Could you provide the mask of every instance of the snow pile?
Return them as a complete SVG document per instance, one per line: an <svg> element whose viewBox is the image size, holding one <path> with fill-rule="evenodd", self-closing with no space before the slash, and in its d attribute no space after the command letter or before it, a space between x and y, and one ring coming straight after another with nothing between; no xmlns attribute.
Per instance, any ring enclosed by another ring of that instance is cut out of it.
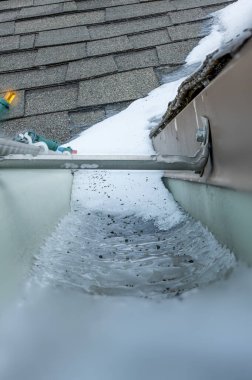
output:
<svg viewBox="0 0 252 380"><path fill-rule="evenodd" d="M237 35L241 33L244 29L252 28L252 0L238 0L238 1L226 7L219 11L214 13L215 21L212 27L211 33L200 41L200 42L192 51L188 56L186 62L188 65L194 64L199 62L203 62L207 55L214 51L218 49Z"/></svg>

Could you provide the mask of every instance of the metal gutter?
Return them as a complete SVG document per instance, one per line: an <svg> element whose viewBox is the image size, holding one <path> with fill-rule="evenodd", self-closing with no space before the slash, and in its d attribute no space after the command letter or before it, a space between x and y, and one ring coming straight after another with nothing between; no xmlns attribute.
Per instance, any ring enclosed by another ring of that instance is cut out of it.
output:
<svg viewBox="0 0 252 380"><path fill-rule="evenodd" d="M0 168L9 169L80 169L125 170L189 170L197 172L203 172L209 157L209 124L207 118L202 118L203 128L196 130L196 140L201 143L200 147L195 154L191 156L173 155L146 155L142 156L134 155L77 155L41 154L40 148L27 144L19 143L3 139L0 139L0 163ZM34 155L8 154L12 152L32 153Z"/></svg>
<svg viewBox="0 0 252 380"><path fill-rule="evenodd" d="M132 156L126 155L114 156L88 156L84 155L72 156L64 155L60 156L52 155L40 155L35 157L27 155L11 155L0 158L0 169L73 169L118 170L191 170L200 171L204 169L209 155L208 146L204 146L192 157L178 156L158 155Z"/></svg>
<svg viewBox="0 0 252 380"><path fill-rule="evenodd" d="M251 229L252 219L252 112L251 104L252 96L252 40L250 37L239 46L234 55L227 50L225 56L228 62L214 78L209 82L210 76L204 76L203 73L209 73L208 69L203 70L198 77L189 78L181 87L177 98L169 105L168 110L159 128L152 132L152 141L157 154L177 154L190 155L199 146L194 137L197 130L202 127L202 115L209 120L211 150L208 162L202 175L187 171L166 171L163 179L164 183L173 195L175 200L193 217L203 223L215 236L218 240L236 254L237 258L252 265L252 255L251 251L252 241ZM216 60L216 64L224 61Z"/></svg>
<svg viewBox="0 0 252 380"><path fill-rule="evenodd" d="M158 154L190 155L199 147L194 137L196 132L202 125L202 115L209 120L211 136L211 157L202 176L186 171L166 171L165 177L179 179L224 187L231 189L252 191L252 151L251 147L252 137L252 130L251 126L252 120L251 102L252 98L252 38L244 42L241 49L234 55L232 59L216 78L209 83L189 104L170 121L165 121L160 130L152 134L153 145Z"/></svg>

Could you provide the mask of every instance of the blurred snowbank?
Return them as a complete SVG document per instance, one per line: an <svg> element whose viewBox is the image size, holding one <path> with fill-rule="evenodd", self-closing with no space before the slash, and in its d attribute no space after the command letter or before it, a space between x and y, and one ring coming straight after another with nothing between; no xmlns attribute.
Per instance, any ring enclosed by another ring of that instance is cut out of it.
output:
<svg viewBox="0 0 252 380"><path fill-rule="evenodd" d="M241 267L229 278L200 291L195 291L177 298L160 303L142 299L99 297L89 297L77 292L52 290L49 295L46 289L33 290L33 297L28 299L24 308L22 306L13 311L11 317L7 316L5 324L1 324L0 339L0 351L1 357L0 376L1 380L117 380L162 379L185 380L250 380L252 375L252 330L251 326L252 310L251 294L252 290L252 279L251 270Z"/></svg>

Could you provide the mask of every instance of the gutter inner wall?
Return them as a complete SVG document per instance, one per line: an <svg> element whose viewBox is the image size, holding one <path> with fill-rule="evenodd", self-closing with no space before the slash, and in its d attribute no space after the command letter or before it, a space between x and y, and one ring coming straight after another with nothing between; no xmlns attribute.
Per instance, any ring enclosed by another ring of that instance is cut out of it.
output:
<svg viewBox="0 0 252 380"><path fill-rule="evenodd" d="M60 219L69 211L72 182L72 175L70 171L54 170L49 171L45 170L1 170L0 173L0 239L1 243L0 254L1 265L0 266L0 304L6 301L15 294L18 288L22 283L30 269L33 258L43 243L44 238L49 235Z"/></svg>

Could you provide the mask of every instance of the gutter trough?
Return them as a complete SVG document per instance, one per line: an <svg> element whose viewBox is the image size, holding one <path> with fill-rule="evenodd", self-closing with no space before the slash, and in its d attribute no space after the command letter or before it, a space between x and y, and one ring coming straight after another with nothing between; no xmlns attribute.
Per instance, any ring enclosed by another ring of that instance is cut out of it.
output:
<svg viewBox="0 0 252 380"><path fill-rule="evenodd" d="M201 221L216 237L223 244L233 251L239 259L252 265L252 239L251 235L252 213L252 152L251 148L252 134L251 124L252 74L251 68L252 58L252 44L251 31L245 31L242 35L227 44L224 50L218 51L208 57L200 70L182 84L175 100L168 105L168 109L159 126L152 131L151 135L154 148L157 154L191 155L198 147L194 137L197 130L202 124L202 116L208 120L211 133L211 150L209 159L203 173L199 174L184 170L165 170L163 181L178 203L190 214L196 219Z"/></svg>

